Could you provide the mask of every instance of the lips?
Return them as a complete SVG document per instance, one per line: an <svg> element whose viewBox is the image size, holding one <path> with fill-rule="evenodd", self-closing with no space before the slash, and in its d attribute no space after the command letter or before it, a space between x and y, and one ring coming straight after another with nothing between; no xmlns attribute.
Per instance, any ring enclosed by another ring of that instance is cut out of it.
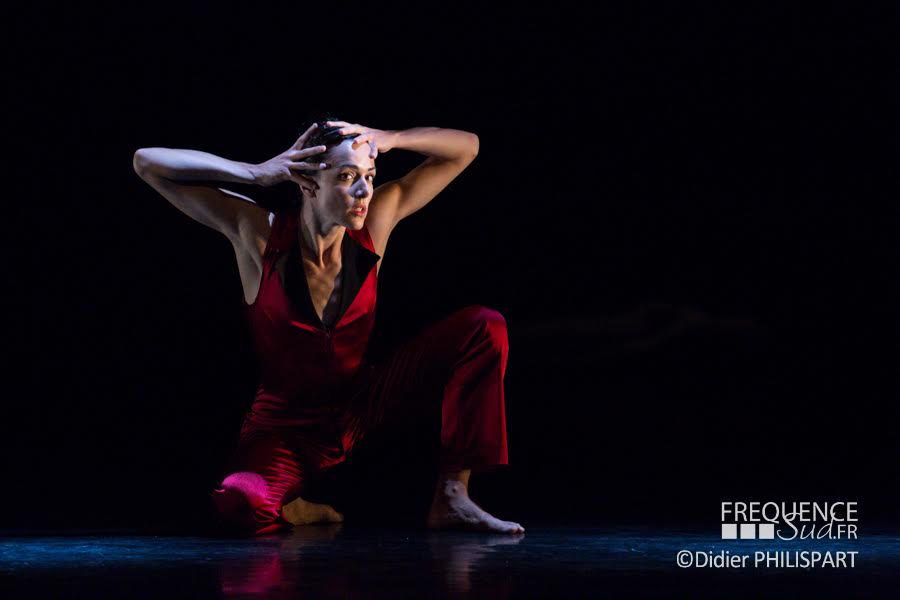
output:
<svg viewBox="0 0 900 600"><path fill-rule="evenodd" d="M367 210L365 209L355 209L350 211L353 214L358 215L362 215L366 214Z"/></svg>

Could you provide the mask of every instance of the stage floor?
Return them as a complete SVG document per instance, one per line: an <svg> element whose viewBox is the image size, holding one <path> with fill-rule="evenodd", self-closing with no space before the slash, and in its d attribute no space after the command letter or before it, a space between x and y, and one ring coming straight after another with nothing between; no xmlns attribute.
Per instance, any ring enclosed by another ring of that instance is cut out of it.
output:
<svg viewBox="0 0 900 600"><path fill-rule="evenodd" d="M68 532L62 535L41 535L6 532L0 539L0 598L39 598L79 596L90 598L219 598L223 597L310 598L397 597L423 598L468 596L483 598L660 597L824 597L883 597L900 589L900 537L861 534L858 541L723 541L715 535L653 530L558 527L530 527L520 536L339 525L302 526L290 532L244 539L112 531ZM792 553L803 550L825 552L856 552L854 568L753 568L755 551ZM750 555L746 568L681 568L675 563L678 553L685 550L695 556L723 552Z"/></svg>

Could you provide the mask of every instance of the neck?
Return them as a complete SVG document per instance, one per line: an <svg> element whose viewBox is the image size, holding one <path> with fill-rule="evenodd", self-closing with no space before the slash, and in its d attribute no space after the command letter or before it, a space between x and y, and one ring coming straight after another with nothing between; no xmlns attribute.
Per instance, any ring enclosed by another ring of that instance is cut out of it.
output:
<svg viewBox="0 0 900 600"><path fill-rule="evenodd" d="M310 202L304 200L298 218L298 233L300 245L304 255L309 257L316 262L318 266L323 267L328 264L332 264L340 256L341 244L346 228L334 222L327 222L316 214L312 207Z"/></svg>

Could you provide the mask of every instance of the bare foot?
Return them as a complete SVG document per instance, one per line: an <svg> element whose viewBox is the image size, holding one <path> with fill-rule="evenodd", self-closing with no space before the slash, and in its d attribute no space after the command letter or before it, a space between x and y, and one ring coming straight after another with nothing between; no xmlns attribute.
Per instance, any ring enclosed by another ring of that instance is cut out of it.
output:
<svg viewBox="0 0 900 600"><path fill-rule="evenodd" d="M343 522L344 518L342 514L336 511L332 506L325 504L319 504L306 501L302 497L298 497L282 507L282 515L284 519L294 525L303 525L317 523L334 523Z"/></svg>
<svg viewBox="0 0 900 600"><path fill-rule="evenodd" d="M469 497L464 484L459 481L445 481L443 489L435 494L427 519L427 526L431 529L457 529L473 531L484 531L515 534L524 533L524 528L519 524L514 522L501 520L491 515L475 504Z"/></svg>

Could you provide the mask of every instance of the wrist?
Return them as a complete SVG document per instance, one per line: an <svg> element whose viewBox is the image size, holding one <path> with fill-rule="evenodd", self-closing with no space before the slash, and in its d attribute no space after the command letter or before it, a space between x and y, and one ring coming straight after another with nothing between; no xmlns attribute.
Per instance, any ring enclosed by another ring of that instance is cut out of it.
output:
<svg viewBox="0 0 900 600"><path fill-rule="evenodd" d="M243 166L246 171L248 179L246 183L257 185L260 183L260 164L244 163Z"/></svg>
<svg viewBox="0 0 900 600"><path fill-rule="evenodd" d="M390 142L391 149L402 148L403 132L402 130L387 130Z"/></svg>

